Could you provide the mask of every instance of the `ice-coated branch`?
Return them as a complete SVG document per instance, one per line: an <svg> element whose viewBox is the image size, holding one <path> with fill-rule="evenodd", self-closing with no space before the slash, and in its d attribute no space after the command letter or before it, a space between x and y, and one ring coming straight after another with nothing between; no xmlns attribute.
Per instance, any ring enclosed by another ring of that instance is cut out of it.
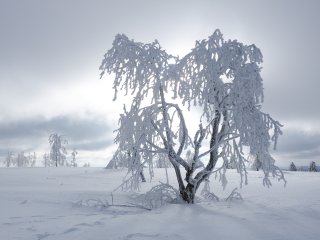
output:
<svg viewBox="0 0 320 240"><path fill-rule="evenodd" d="M169 65L168 60L173 57L169 55L162 49L157 41L149 44L145 44L133 41L123 34L118 34L113 42L113 46L105 55L100 67L101 73L101 77L106 73L115 73L114 85L113 87L115 91L114 101L117 97L117 93L120 89L125 91L125 94L133 94L139 92L142 98L143 99L147 94L149 89L153 90L156 83L156 75L163 75Z"/></svg>

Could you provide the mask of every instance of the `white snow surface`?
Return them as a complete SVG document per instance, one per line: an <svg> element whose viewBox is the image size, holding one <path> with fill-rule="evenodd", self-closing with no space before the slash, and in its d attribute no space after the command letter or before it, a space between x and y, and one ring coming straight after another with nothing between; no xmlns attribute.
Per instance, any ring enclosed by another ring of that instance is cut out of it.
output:
<svg viewBox="0 0 320 240"><path fill-rule="evenodd" d="M285 188L282 183L274 180L271 188L262 187L262 180L263 176L261 172L249 171L249 184L239 190L244 200L228 202L199 201L195 204L170 204L150 211L139 208L117 207L97 207L94 200L111 201L111 191L119 185L125 173L123 170L110 170L94 168L0 168L0 240L14 240L18 239L29 240L63 240L106 240L110 239L129 240L144 240L159 239L163 240L224 239L230 240L235 239L276 239L283 240L320 239L320 173L298 172L285 172L288 183ZM229 181L227 188L223 191L217 182L211 188L217 196L226 197L239 182L239 175L232 170L227 174ZM160 176L147 183L143 184L141 192L145 192L160 181L166 182L164 170L156 169L156 176ZM133 193L125 192L113 192L114 204L125 204L132 201L131 197ZM171 169L170 176L170 184L175 182L174 175ZM213 175L211 183L215 181Z"/></svg>

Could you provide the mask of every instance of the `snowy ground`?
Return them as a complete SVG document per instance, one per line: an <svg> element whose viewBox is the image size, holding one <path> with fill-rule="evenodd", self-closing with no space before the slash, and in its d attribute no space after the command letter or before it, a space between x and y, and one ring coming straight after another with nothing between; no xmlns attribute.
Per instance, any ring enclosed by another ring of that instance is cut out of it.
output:
<svg viewBox="0 0 320 240"><path fill-rule="evenodd" d="M110 239L131 240L144 240L159 239L163 240L224 239L230 240L235 239L266 239L293 240L320 239L320 173L296 172L285 173L288 183L285 189L282 184L274 181L271 189L264 188L261 183L262 177L260 172L249 172L249 185L240 190L245 201L223 202L201 202L194 205L180 204L171 204L161 208L150 211L137 208L113 207L102 209L93 206L94 201L89 201L87 206L78 203L85 203L89 199L99 199L111 201L110 193L118 184L124 172L94 168L57 168L11 169L0 168L0 240L7 240L20 239L27 240L54 239L73 240L106 240ZM232 171L229 175L229 187L224 191L219 187L215 187L215 193L223 197L227 196L233 188L237 186L238 175ZM129 200L129 193L116 192L114 196L114 204L122 204ZM166 180L157 178L151 183L144 184L143 191L149 188L160 180ZM164 178L164 172L157 170ZM170 180L174 181L172 173Z"/></svg>

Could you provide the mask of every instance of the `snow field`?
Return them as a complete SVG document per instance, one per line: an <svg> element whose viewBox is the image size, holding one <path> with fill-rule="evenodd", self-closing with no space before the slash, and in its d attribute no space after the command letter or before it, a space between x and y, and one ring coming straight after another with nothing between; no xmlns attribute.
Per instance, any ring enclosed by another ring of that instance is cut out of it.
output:
<svg viewBox="0 0 320 240"><path fill-rule="evenodd" d="M28 240L60 240L64 239L91 240L125 239L136 240L151 239L182 240L205 239L269 239L289 240L314 239L320 239L319 221L320 217L320 173L298 172L285 172L288 183L284 189L283 182L272 181L274 187L266 188L262 186L262 172L249 171L249 184L238 190L245 200L241 201L225 202L201 201L194 205L182 204L172 204L150 211L138 208L120 207L104 207L100 204L106 201L111 202L111 191L120 184L125 172L120 170L109 170L94 168L0 168L0 240L15 240L19 239ZM235 170L230 170L228 174L229 183L225 190L211 177L211 188L218 197L227 197L234 187L238 187L239 177ZM155 169L156 178L142 185L141 192L145 192L160 181L166 182L164 169ZM131 201L132 192L113 192L114 204L126 204ZM169 168L170 183L175 185L174 172Z"/></svg>

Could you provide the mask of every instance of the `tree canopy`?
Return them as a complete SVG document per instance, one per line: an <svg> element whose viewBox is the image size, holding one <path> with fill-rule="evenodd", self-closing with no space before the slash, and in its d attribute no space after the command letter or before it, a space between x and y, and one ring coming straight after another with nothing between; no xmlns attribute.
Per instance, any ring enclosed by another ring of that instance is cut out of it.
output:
<svg viewBox="0 0 320 240"><path fill-rule="evenodd" d="M152 162L156 154L166 154L175 169L181 197L186 201L192 203L196 192L201 183L214 172L218 172L223 186L228 182L225 175L227 165L231 163L235 166L241 178L240 184L247 182L246 159L244 148L248 148L249 153L259 158L264 175L263 184L270 186L269 175L284 179L282 172L275 166L275 162L269 152L269 148L271 144L276 148L278 138L281 133L281 124L269 115L261 111L261 105L263 101L263 86L260 74L262 59L261 51L254 45L245 45L235 40L224 40L221 31L217 30L207 39L197 41L194 48L187 55L180 59L167 53L161 47L158 41L146 44L130 40L127 36L118 34L115 38L112 47L105 55L100 68L102 77L105 73L114 74L113 86L116 100L120 91L133 96L133 100L130 106L124 106L124 112L120 115L119 124L115 141L118 145L118 154L125 152L129 154L133 168L138 173L144 165ZM183 111L192 111L196 108L201 110L198 129L192 138L189 133L184 116ZM183 152L192 149L192 161L187 161L183 156ZM172 97L182 103L168 102L167 97ZM180 167L184 168L186 175L183 181ZM222 165L217 167L218 160L222 160Z"/></svg>

